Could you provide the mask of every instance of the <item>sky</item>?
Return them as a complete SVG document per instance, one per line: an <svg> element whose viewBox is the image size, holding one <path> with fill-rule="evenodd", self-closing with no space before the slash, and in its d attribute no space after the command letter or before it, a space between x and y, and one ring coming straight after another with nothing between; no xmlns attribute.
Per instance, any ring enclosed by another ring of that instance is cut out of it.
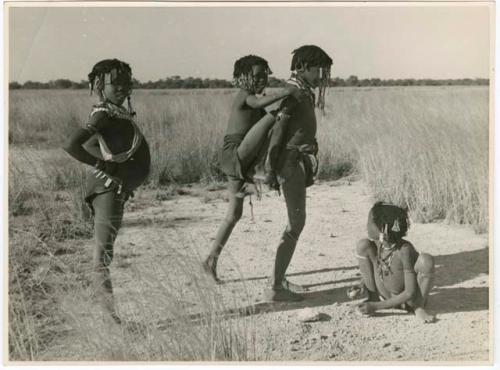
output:
<svg viewBox="0 0 500 370"><path fill-rule="evenodd" d="M362 6L352 3L348 6L253 6L236 6L130 7L109 8L90 6L9 8L9 81L46 81L59 78L66 78L77 81L84 80L94 64L102 58L119 58L132 65L134 77L143 82L173 76L231 79L234 60L248 54L256 54L268 60L275 77L284 78L288 77L292 50L304 44L315 44L323 48L333 59L332 76L344 78L353 75L363 78L488 78L490 70L490 8L484 4L436 6L414 5L378 5Z"/></svg>

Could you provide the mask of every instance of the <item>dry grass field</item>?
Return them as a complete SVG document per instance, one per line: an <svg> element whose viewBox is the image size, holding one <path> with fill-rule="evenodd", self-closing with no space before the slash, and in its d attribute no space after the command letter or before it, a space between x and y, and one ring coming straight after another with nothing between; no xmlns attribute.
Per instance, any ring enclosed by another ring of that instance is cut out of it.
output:
<svg viewBox="0 0 500 370"><path fill-rule="evenodd" d="M269 320L261 306L247 305L242 309L239 303L253 299L258 294L244 284L232 294L206 283L196 270L200 255L206 252L224 207L223 178L217 164L217 157L227 121L234 90L155 90L134 92L133 104L152 152L152 173L148 182L127 206L124 233L117 242L120 250L111 267L124 283L120 286L124 309L131 324L126 328L113 328L89 304L89 280L92 229L87 210L82 205L82 183L86 169L60 149L74 129L84 123L95 98L84 91L10 91L9 130L9 350L11 360L82 359L147 360L288 360L298 358L283 348L277 355L271 347L280 340L274 332L263 334L260 322ZM473 253L475 276L468 276L479 286L468 287L465 277L455 289L477 289L468 298L484 300L488 288L477 279L488 275L483 244L488 228L488 89L484 87L383 87L377 88L337 88L329 90L325 112L317 112L320 153L318 196L323 198L345 178L346 188L354 182L356 191L336 200L334 206L354 216L348 219L339 218L337 222L346 222L346 229L363 227L369 201L382 200L408 206L417 230L431 230L437 223L448 230L437 251L444 256ZM354 360L377 359L377 353L332 349L332 341L325 351L338 353L332 357L304 353L299 359ZM485 359L484 345L469 357L462 352L435 353L428 359ZM247 267L238 270L246 251L232 252L232 278L236 280L251 273ZM466 236L475 241L454 250L452 234L472 229L479 235ZM466 311L483 311L479 321L483 340L487 316L482 305L469 307ZM343 242L329 265L334 265L352 240L340 238ZM329 253L326 243L336 235L314 240L323 255ZM269 238L276 238L283 223L269 222ZM418 352L403 352L402 360L419 359ZM170 207L173 213L163 220L160 207ZM261 335L271 337L269 347L258 340ZM137 231L154 226L142 240ZM322 299L318 306L333 304L332 299ZM192 209L184 198L198 199ZM351 282L356 278L352 275L339 280ZM421 237L422 242L432 243L434 239ZM318 261L317 270L328 268ZM450 261L458 259L442 258L443 265ZM322 205L308 207L310 213ZM356 263L346 258L344 264ZM425 251L434 253L427 244Z"/></svg>

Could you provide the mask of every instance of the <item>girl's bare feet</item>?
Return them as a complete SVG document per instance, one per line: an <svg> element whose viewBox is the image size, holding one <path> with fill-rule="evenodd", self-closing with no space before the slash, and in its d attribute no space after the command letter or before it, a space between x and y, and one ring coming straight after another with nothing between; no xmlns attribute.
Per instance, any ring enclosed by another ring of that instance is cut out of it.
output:
<svg viewBox="0 0 500 370"><path fill-rule="evenodd" d="M435 322L436 319L434 315L431 315L426 312L423 308L419 307L417 308L416 308L414 312L417 319L422 323L431 323Z"/></svg>

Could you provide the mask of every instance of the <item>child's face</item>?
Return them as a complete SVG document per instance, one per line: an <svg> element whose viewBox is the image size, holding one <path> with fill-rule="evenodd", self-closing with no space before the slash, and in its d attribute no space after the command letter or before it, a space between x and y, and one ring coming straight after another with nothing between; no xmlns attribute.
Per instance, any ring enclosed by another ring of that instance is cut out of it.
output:
<svg viewBox="0 0 500 370"><path fill-rule="evenodd" d="M264 66L260 65L256 65L252 66L252 82L256 93L262 93L268 82L268 72L266 68Z"/></svg>
<svg viewBox="0 0 500 370"><path fill-rule="evenodd" d="M313 67L308 67L302 72L301 76L308 84L314 88L318 87L322 81L323 79L327 78L329 70L329 68L315 66Z"/></svg>
<svg viewBox="0 0 500 370"><path fill-rule="evenodd" d="M127 97L129 96L131 91L129 87L119 84L109 83L104 86L104 94L107 100L111 102L116 105L122 105Z"/></svg>
<svg viewBox="0 0 500 370"><path fill-rule="evenodd" d="M106 74L105 77L104 89L103 92L106 99L116 105L122 105L126 98L130 95L131 91L131 83L130 79L123 76L116 77L112 79L110 74Z"/></svg>

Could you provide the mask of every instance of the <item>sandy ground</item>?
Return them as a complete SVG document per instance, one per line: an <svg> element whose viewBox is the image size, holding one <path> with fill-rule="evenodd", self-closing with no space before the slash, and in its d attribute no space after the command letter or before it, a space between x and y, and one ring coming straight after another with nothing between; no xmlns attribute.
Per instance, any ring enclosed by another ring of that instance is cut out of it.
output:
<svg viewBox="0 0 500 370"><path fill-rule="evenodd" d="M429 302L429 311L437 315L437 323L420 325L413 315L396 310L381 311L373 317L363 317L355 311L355 302L347 300L346 289L357 282L360 278L353 250L357 239L364 237L367 213L373 201L367 187L361 182L322 182L310 188L307 200L308 218L288 272L289 280L309 288L305 301L294 303L272 303L266 301L265 294L279 236L285 225L285 205L282 198L273 193L264 194L262 201L254 201L254 221L246 200L243 218L236 227L219 261L219 274L225 283L219 286L207 281L224 299L228 308L245 308L248 313L235 320L251 320L256 330L256 353L259 360L296 361L455 361L489 361L489 309L488 241L486 235L477 235L468 228L441 223L427 224L413 224L407 237L419 251L432 254L437 262L436 278ZM227 205L222 190L200 194L193 194L171 197L143 190L130 204L116 245L112 273L118 307L124 318L138 316L134 313L133 296L154 288L145 286L145 279L173 280L180 291L192 283L175 275L177 266L171 253L178 253L199 260L207 255L215 232L225 213ZM328 314L327 321L303 323L302 318L318 313ZM186 289L186 299L192 299L193 312L204 310ZM152 312L163 309L152 302L142 302ZM91 254L92 244L91 240L82 242L85 251ZM204 280L203 272L195 268L191 273ZM152 273L152 267L161 264L161 271Z"/></svg>

